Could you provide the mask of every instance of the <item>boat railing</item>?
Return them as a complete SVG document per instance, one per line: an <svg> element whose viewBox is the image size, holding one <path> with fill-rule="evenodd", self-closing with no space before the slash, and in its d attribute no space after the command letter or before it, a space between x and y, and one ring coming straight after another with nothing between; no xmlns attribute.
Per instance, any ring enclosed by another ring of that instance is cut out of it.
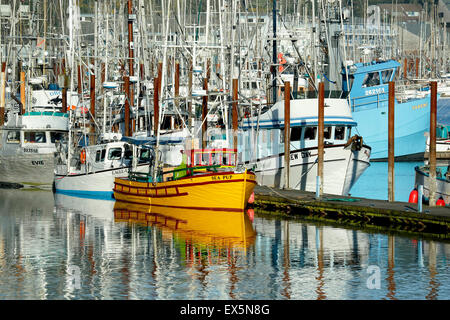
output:
<svg viewBox="0 0 450 320"><path fill-rule="evenodd" d="M237 149L225 148L216 148L212 149L192 149L190 153L190 158L188 161L188 166L192 167L199 166L211 166L218 165L226 167L232 167L236 166L237 162Z"/></svg>
<svg viewBox="0 0 450 320"><path fill-rule="evenodd" d="M183 177L192 176L196 173L202 172L203 173L209 171L214 172L218 172L219 169L224 167L220 165L216 165L206 166L201 165L199 166L187 167L181 168L177 167L174 169L165 171L157 177L157 182L162 182L165 177L169 177L173 180L179 179ZM129 172L128 176L129 180L133 181L142 182L153 182L152 174L144 172Z"/></svg>
<svg viewBox="0 0 450 320"><path fill-rule="evenodd" d="M375 105L371 108L378 108L382 102L383 103L388 102L388 98L379 97L383 95L388 97L388 93L378 93L376 94L369 95L367 96L351 97L351 101L352 111L354 112L356 108L360 108L369 105ZM376 96L376 100L374 99L368 99L371 98Z"/></svg>

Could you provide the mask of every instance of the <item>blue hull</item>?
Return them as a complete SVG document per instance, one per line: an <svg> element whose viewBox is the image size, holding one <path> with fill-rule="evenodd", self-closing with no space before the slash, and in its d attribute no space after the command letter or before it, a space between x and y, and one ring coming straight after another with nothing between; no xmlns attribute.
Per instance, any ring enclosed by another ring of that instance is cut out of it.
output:
<svg viewBox="0 0 450 320"><path fill-rule="evenodd" d="M56 193L71 196L75 196L81 198L93 199L104 200L115 200L114 198L114 194L111 190L111 192L107 191L96 191L74 190L62 190L58 189L54 191Z"/></svg>
<svg viewBox="0 0 450 320"><path fill-rule="evenodd" d="M397 158L403 158L407 160L422 158L426 148L426 142L427 138L424 133L429 132L430 114L430 97L428 97L395 104L394 135L395 139L394 144L394 156ZM353 113L353 117L357 122L357 129L359 133L363 138L365 143L372 148L371 160L380 160L387 159L388 155L388 102L380 104L379 108L375 107L362 109L357 108Z"/></svg>

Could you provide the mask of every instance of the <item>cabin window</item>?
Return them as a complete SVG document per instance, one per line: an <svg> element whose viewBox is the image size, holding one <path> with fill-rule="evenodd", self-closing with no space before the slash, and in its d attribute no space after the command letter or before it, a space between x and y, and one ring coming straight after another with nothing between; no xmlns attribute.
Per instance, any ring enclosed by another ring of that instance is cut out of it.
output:
<svg viewBox="0 0 450 320"><path fill-rule="evenodd" d="M147 148L143 148L140 150L139 163L147 162L150 161L151 157L151 150Z"/></svg>
<svg viewBox="0 0 450 320"><path fill-rule="evenodd" d="M307 127L305 128L304 139L307 140L314 140L316 137L317 127Z"/></svg>
<svg viewBox="0 0 450 320"><path fill-rule="evenodd" d="M108 159L111 160L120 160L121 158L122 153L122 149L120 148L111 148L109 151L108 155Z"/></svg>
<svg viewBox="0 0 450 320"><path fill-rule="evenodd" d="M106 149L102 149L101 152L101 161L104 162L106 153Z"/></svg>
<svg viewBox="0 0 450 320"><path fill-rule="evenodd" d="M301 140L302 128L303 127L293 127L291 130L291 138L290 136L291 141L299 141Z"/></svg>
<svg viewBox="0 0 450 320"><path fill-rule="evenodd" d="M352 127L350 126L348 126L347 129L347 141L351 136L351 131Z"/></svg>
<svg viewBox="0 0 450 320"><path fill-rule="evenodd" d="M372 72L367 74L366 75L363 83L363 87L367 87L376 86L380 84L379 73L377 72Z"/></svg>
<svg viewBox="0 0 450 320"><path fill-rule="evenodd" d="M20 143L20 131L9 131L8 133L6 142L9 143Z"/></svg>
<svg viewBox="0 0 450 320"><path fill-rule="evenodd" d="M54 143L58 141L59 141L63 140L64 136L64 133L60 132L50 132L50 134L51 142Z"/></svg>
<svg viewBox="0 0 450 320"><path fill-rule="evenodd" d="M348 83L346 89L346 91L350 91L352 87L354 80L354 75L348 75ZM346 83L347 81L347 75L344 74L343 77L343 83Z"/></svg>
<svg viewBox="0 0 450 320"><path fill-rule="evenodd" d="M101 150L97 150L96 153L96 158L95 160L96 162L100 162L101 160Z"/></svg>
<svg viewBox="0 0 450 320"><path fill-rule="evenodd" d="M335 140L344 140L345 136L345 127L343 126L337 126L335 129Z"/></svg>
<svg viewBox="0 0 450 320"><path fill-rule="evenodd" d="M133 155L133 151L131 147L129 145L125 145L125 147L124 158L129 160L130 159L131 159Z"/></svg>
<svg viewBox="0 0 450 320"><path fill-rule="evenodd" d="M391 68L390 70L386 70L382 71L382 79L383 83L389 83L387 82L391 81L391 77L393 73L393 71Z"/></svg>
<svg viewBox="0 0 450 320"><path fill-rule="evenodd" d="M160 128L162 129L160 130L170 130L171 128L171 118L173 117L169 116L165 116L163 119L162 123Z"/></svg>
<svg viewBox="0 0 450 320"><path fill-rule="evenodd" d="M324 139L331 139L332 133L332 127L330 126L325 126L324 129Z"/></svg>
<svg viewBox="0 0 450 320"><path fill-rule="evenodd" d="M24 142L27 143L46 143L46 139L45 132L25 132L24 135Z"/></svg>

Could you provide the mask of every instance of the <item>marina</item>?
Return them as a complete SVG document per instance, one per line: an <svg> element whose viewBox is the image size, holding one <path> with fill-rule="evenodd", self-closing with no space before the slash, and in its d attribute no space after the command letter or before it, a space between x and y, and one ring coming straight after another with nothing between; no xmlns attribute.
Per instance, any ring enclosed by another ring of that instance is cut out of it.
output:
<svg viewBox="0 0 450 320"><path fill-rule="evenodd" d="M334 1L182 0L60 0L51 3L47 0L0 2L0 300L445 300L449 299L450 211L450 69L449 45L450 5L443 1L416 4L344 3ZM189 304L178 315L194 315L201 309Z"/></svg>

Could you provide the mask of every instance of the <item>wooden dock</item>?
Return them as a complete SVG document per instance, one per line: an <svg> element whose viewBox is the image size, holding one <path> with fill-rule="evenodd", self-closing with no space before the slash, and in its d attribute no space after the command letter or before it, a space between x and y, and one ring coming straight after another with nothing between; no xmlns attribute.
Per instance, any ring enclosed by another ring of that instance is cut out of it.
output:
<svg viewBox="0 0 450 320"><path fill-rule="evenodd" d="M339 227L349 227L361 229L370 232L394 232L407 236L450 241L450 207L436 207L422 206L422 213L418 212L418 205L404 202L390 202L386 201L324 194L319 200L315 198L315 193L295 190L282 190L268 187L256 186L254 207L256 213L262 215L281 216L285 218L289 217L307 221L321 222Z"/></svg>

